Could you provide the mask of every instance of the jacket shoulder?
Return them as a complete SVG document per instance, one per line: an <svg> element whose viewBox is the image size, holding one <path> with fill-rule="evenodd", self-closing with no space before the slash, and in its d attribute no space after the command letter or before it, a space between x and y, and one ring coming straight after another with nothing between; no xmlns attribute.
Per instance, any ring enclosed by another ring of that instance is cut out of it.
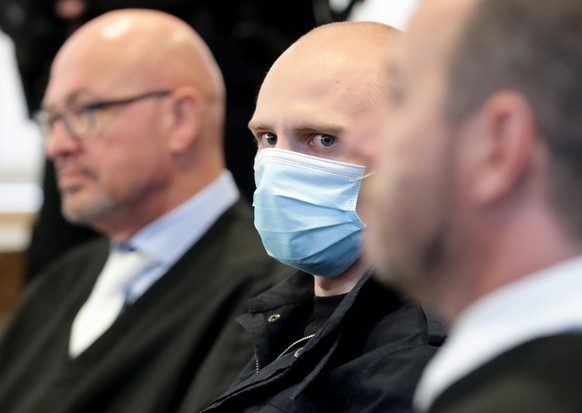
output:
<svg viewBox="0 0 582 413"><path fill-rule="evenodd" d="M582 403L582 395L579 385L582 381L582 334L563 334L535 339L516 347L497 357L456 382L443 392L435 401L430 410L431 413L446 412L451 413L521 412L542 413L550 412L559 413L578 412Z"/></svg>

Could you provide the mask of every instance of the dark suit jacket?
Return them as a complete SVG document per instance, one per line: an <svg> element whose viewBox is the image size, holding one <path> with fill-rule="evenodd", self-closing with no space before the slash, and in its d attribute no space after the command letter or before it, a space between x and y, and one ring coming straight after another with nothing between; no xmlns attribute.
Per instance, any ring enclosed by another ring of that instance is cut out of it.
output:
<svg viewBox="0 0 582 413"><path fill-rule="evenodd" d="M252 355L244 331L233 320L246 309L246 301L287 275L290 271L267 256L252 223L252 210L240 201L222 215L211 228L170 270L125 311L97 341L76 359L68 358L68 344L72 320L87 297L108 256L109 243L102 240L93 241L76 249L50 267L46 274L31 283L22 302L0 340L0 413L82 413L134 412L169 413L177 409L186 393L195 394L193 410L200 409L229 385Z"/></svg>
<svg viewBox="0 0 582 413"><path fill-rule="evenodd" d="M536 339L521 345L499 356L455 383L437 397L428 412L432 413L582 413L582 333L578 334L564 334Z"/></svg>

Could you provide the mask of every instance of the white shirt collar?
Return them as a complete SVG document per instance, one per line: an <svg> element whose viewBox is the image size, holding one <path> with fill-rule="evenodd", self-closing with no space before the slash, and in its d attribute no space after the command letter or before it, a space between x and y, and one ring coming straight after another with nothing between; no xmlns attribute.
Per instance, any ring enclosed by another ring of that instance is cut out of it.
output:
<svg viewBox="0 0 582 413"><path fill-rule="evenodd" d="M238 200L240 195L233 178L229 170L224 170L216 180L204 189L173 210L148 225L135 234L128 242L132 246L153 258L167 269L177 261L191 246L197 242L200 238L224 212Z"/></svg>
<svg viewBox="0 0 582 413"><path fill-rule="evenodd" d="M419 411L426 411L438 395L457 380L509 349L533 339L566 331L582 331L582 255L542 270L511 284L484 297L465 310L450 332L445 344L427 366L417 389L415 397L415 405Z"/></svg>

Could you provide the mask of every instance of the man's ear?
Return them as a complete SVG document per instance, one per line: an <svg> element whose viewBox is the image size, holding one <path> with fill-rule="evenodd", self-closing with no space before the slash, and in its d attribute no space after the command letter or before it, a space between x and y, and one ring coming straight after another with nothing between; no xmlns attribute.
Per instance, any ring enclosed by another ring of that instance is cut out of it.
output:
<svg viewBox="0 0 582 413"><path fill-rule="evenodd" d="M464 183L470 202L485 205L495 202L507 195L524 179L530 167L537 136L533 111L529 103L522 95L512 91L501 91L490 97L476 114L462 127L461 134L462 147L461 158L461 179Z"/></svg>
<svg viewBox="0 0 582 413"><path fill-rule="evenodd" d="M204 102L203 97L197 89L190 87L183 87L178 89L172 94L170 104L170 126L169 130L170 134L169 139L170 150L174 153L178 154L182 153L192 146L194 142L198 137L200 132L203 120L203 108Z"/></svg>

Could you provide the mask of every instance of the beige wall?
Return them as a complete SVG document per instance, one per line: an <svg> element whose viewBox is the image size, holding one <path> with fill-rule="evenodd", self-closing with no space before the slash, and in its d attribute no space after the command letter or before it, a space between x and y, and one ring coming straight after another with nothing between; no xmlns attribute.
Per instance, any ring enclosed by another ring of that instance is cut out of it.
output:
<svg viewBox="0 0 582 413"><path fill-rule="evenodd" d="M25 251L31 226L34 218L34 214L28 213L0 213L0 327L5 323L12 310L19 299L23 283L23 278Z"/></svg>

